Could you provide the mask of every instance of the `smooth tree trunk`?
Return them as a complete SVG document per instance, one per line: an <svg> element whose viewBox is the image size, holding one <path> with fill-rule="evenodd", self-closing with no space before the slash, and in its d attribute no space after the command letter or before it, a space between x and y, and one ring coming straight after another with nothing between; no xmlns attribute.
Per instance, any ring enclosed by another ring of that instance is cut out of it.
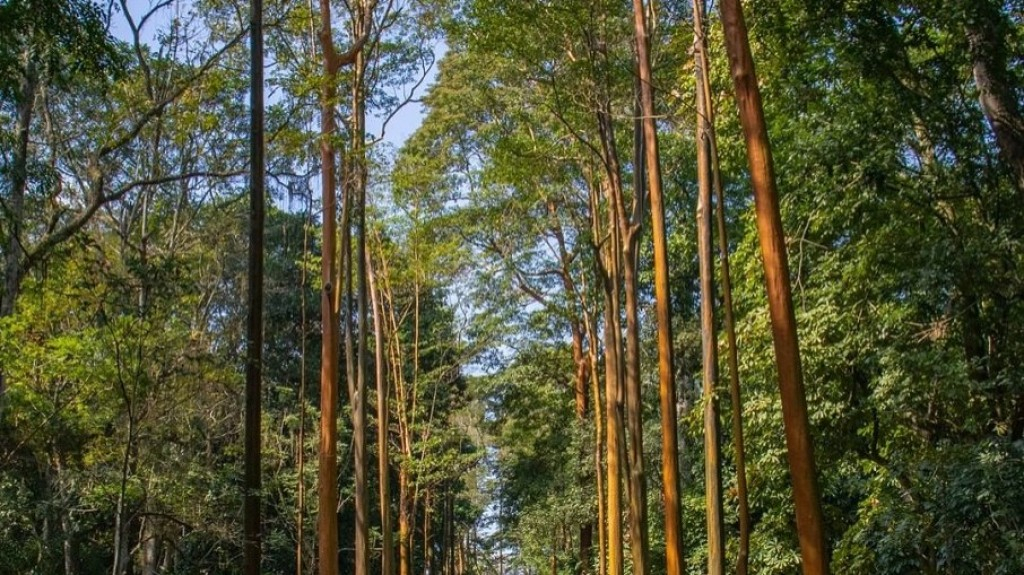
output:
<svg viewBox="0 0 1024 575"><path fill-rule="evenodd" d="M724 515L722 491L720 429L717 392L718 382L718 361L714 306L714 282L712 228L712 159L708 80L702 50L704 39L702 0L695 0L693 4L694 26L694 41L697 113L697 152L698 194L697 215L702 362L705 484L705 498L708 544L708 575L725 575Z"/></svg>
<svg viewBox="0 0 1024 575"><path fill-rule="evenodd" d="M265 186L264 177L264 128L262 0L252 0L250 11L250 50L251 54L250 89L250 158L248 288L247 353L246 368L244 498L244 548L243 571L246 575L258 575L261 571L261 433L262 348L263 344L262 317L263 313L264 221Z"/></svg>
<svg viewBox="0 0 1024 575"><path fill-rule="evenodd" d="M319 35L323 53L323 79L321 89L321 185L323 218L322 261L322 303L321 413L318 492L319 508L318 517L319 575L338 575L337 474L337 424L338 346L339 325L338 316L338 293L342 288L338 286L336 238L337 233L336 206L335 148L334 141L336 137L334 107L337 102L337 73L341 66L352 64L366 40L365 36L357 39L348 52L341 54L336 53L332 38L330 0L320 0L321 29Z"/></svg>
<svg viewBox="0 0 1024 575"><path fill-rule="evenodd" d="M700 284L700 313L701 323L704 443L705 483L705 501L708 543L708 575L724 575L724 555L725 551L723 518L720 435L717 396L718 371L717 366L717 339L715 331L712 230L712 188L710 139L707 127L706 104L703 88L705 81L704 72L699 59L696 67L698 124L697 135L698 195L697 214L698 246ZM694 2L695 27L699 26L699 0ZM699 43L700 32L699 28L694 42Z"/></svg>
<svg viewBox="0 0 1024 575"><path fill-rule="evenodd" d="M642 0L633 0L634 26L638 74L640 82L640 99L642 122L644 162L652 225L654 281L658 339L659 377L659 399L661 422L662 469L667 573L676 574L686 572L682 538L682 524L678 453L676 398L671 317L671 297L668 278L668 259L658 140L654 113L654 100L646 17Z"/></svg>
<svg viewBox="0 0 1024 575"><path fill-rule="evenodd" d="M622 447L621 374L619 355L620 344L615 334L618 329L618 298L616 284L612 278L617 276L618 241L614 238L617 234L614 213L610 218L607 242L598 241L602 237L599 193L596 187L602 184L590 184L590 213L594 242L593 246L595 263L604 301L604 362L605 410L604 416L605 460L605 561L604 565L605 575L623 575L623 534L622 529L621 486L622 463L620 457Z"/></svg>
<svg viewBox="0 0 1024 575"><path fill-rule="evenodd" d="M720 6L731 73L733 79L741 124L743 128L755 202L756 221L763 259L783 413L783 418L804 575L821 575L829 572L823 522L799 351L785 242L769 138L742 8L740 0L721 0Z"/></svg>
<svg viewBox="0 0 1024 575"><path fill-rule="evenodd" d="M730 381L730 397L732 413L732 426L734 453L734 462L736 469L736 493L738 509L739 535L736 570L736 575L747 575L749 568L750 516L746 475L745 450L743 431L743 408L739 375L738 352L728 251L728 239L726 227L724 193L721 185L717 159L713 159L713 163L717 209L717 220L721 268L722 304L728 347L728 361ZM716 146L712 145L713 158L717 155Z"/></svg>
<svg viewBox="0 0 1024 575"><path fill-rule="evenodd" d="M322 338L320 395L321 399L318 500L318 566L320 575L338 575L337 476L337 415L338 349L338 319L335 304L336 277L335 264L336 259L335 152L333 141L335 135L334 107L336 103L337 66L334 57L329 0L320 0L321 23L320 40L322 45L324 78L321 92L321 184L323 219L322 250L321 258L322 284L321 313Z"/></svg>
<svg viewBox="0 0 1024 575"><path fill-rule="evenodd" d="M598 335L595 325L596 321L590 315L584 315L588 344L587 358L590 368L591 399L595 441L593 458L595 475L595 486L597 497L597 521L596 528L598 536L597 568L597 575L607 575L607 550L606 507L603 466L603 455L605 451L605 445L601 404L600 385L598 378ZM584 314L589 313L584 309Z"/></svg>
<svg viewBox="0 0 1024 575"><path fill-rule="evenodd" d="M742 406L738 360L738 352L732 294L728 238L725 213L725 198L718 153L714 104L712 94L703 2L696 2L695 7L695 31L699 34L696 52L698 65L703 73L702 92L704 100L703 112L705 117L704 132L709 144L712 184L716 198L716 219L721 275L722 306L728 347L727 363L729 368L734 456L737 477L736 482L736 491L738 510L739 534L736 570L736 575L747 575L749 567L750 516L747 489L742 417Z"/></svg>
<svg viewBox="0 0 1024 575"><path fill-rule="evenodd" d="M611 238L606 290L610 295L615 353L622 407L626 420L619 426L628 432L620 434L620 450L624 452L629 514L630 547L634 575L646 575L648 547L642 432L641 401L639 375L639 327L637 298L636 257L640 228L632 222L626 214L620 164L608 91L606 86L602 91L598 121L606 176L605 192ZM619 316L624 304L626 323L624 342ZM637 189L633 200L638 203L643 191Z"/></svg>
<svg viewBox="0 0 1024 575"><path fill-rule="evenodd" d="M296 522L296 575L304 574L305 508L305 434L306 412L306 375L307 327L306 296L307 283L306 266L301 266L300 279L300 326L301 331L300 350L300 373L298 399L299 423L296 452L297 481ZM308 253L308 227L311 222L310 216L312 199L310 198L307 207L307 219L304 224L302 261L306 261Z"/></svg>
<svg viewBox="0 0 1024 575"><path fill-rule="evenodd" d="M356 243L355 261L356 287L356 326L357 340L355 344L355 392L352 403L354 458L356 527L355 532L355 575L369 575L370 558L369 547L369 514L368 465L366 451L367 424L366 405L368 376L367 372L368 354L368 307L366 229L366 163L364 143L365 139L365 100L364 77L367 59L365 50L360 50L355 54L352 100L352 134L350 171L349 178L354 206L352 211ZM361 0L354 5L354 37L361 37L366 34L370 16L367 3Z"/></svg>
<svg viewBox="0 0 1024 575"><path fill-rule="evenodd" d="M367 263L368 285L371 305L375 345L375 373L377 400L378 472L378 482L380 506L382 546L381 553L381 575L395 575L395 563L391 513L389 450L389 388L386 375L384 343L383 309L376 277L369 253Z"/></svg>

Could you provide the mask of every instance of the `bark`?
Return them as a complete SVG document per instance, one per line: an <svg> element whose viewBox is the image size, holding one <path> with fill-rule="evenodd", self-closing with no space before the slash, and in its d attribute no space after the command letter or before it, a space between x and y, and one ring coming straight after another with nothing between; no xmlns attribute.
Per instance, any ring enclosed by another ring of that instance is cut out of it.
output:
<svg viewBox="0 0 1024 575"><path fill-rule="evenodd" d="M668 277L668 259L658 141L654 113L654 101L646 18L642 0L633 0L634 25L642 118L644 161L652 225L655 294L658 338L659 374L659 389L661 425L662 468L667 572L672 574L685 572L682 538L680 489L679 488L676 398L674 375L673 341L671 319L671 298Z"/></svg>
<svg viewBox="0 0 1024 575"><path fill-rule="evenodd" d="M640 228L629 221L625 214L621 186L615 196L615 209L618 215L620 229L625 230L622 261L626 320L624 393L625 397L626 423L628 429L629 495L631 551L633 562L633 570L636 575L645 575L648 571L647 563L648 547L646 487L644 465L642 403L640 384L640 353L636 261ZM640 195L642 190L637 190L635 195Z"/></svg>
<svg viewBox="0 0 1024 575"><path fill-rule="evenodd" d="M336 277L335 152L333 141L335 134L334 109L336 97L337 68L334 58L329 0L320 0L321 29L320 40L323 49L324 77L321 93L321 182L323 214L321 323L322 327L321 372L321 406L318 497L319 501L318 522L318 566L320 575L338 575L337 478L337 407L336 403L338 374L338 319L335 304Z"/></svg>
<svg viewBox="0 0 1024 575"><path fill-rule="evenodd" d="M38 85L36 68L30 54L25 54L26 66L23 74L16 106L17 123L15 137L16 142L10 172L10 197L6 203L8 223L8 234L4 265L4 290L0 310L0 317L6 317L14 313L16 299L21 286L22 262L24 250L22 243L22 232L24 213L24 201L27 185L27 173L29 138ZM0 399L4 393L2 376L0 376Z"/></svg>
<svg viewBox="0 0 1024 575"><path fill-rule="evenodd" d="M735 88L737 105L744 133L754 196L757 225L763 259L783 413L783 418L796 514L796 521L805 575L818 575L828 573L828 558L803 381L786 250L769 139L746 26L740 0L722 0L720 5L731 72Z"/></svg>
<svg viewBox="0 0 1024 575"><path fill-rule="evenodd" d="M264 222L265 185L264 180L264 129L262 0L252 0L250 15L251 89L250 110L250 165L248 282L247 355L246 366L244 500L244 549L243 572L247 575L259 575L261 567L261 429L262 348L263 344L262 317L263 308Z"/></svg>
<svg viewBox="0 0 1024 575"><path fill-rule="evenodd" d="M967 5L966 30L973 78L978 91L979 104L994 134L1002 158L1012 172L1017 192L1024 198L1024 122L1008 65L1006 42L1008 27L1000 7L989 0L971 0Z"/></svg>
<svg viewBox="0 0 1024 575"><path fill-rule="evenodd" d="M709 120L712 161L712 175L717 207L716 211L721 269L722 297L722 305L728 345L728 361L730 380L730 396L732 412L732 426L735 464L737 477L737 492L739 535L736 571L736 575L747 575L749 567L750 518L745 463L745 451L743 433L743 412L738 361L738 352L732 293L727 230L726 226L724 193L719 166L713 118L713 104L706 93L707 108ZM705 58L704 70L711 70L707 67ZM706 56L706 51L701 53Z"/></svg>
<svg viewBox="0 0 1024 575"><path fill-rule="evenodd" d="M594 245L596 267L602 286L605 326L603 335L605 351L604 358L605 398L606 494L606 533L607 575L623 575L623 545L621 502L621 478L622 464L620 460L622 437L621 392L621 370L619 356L620 343L616 335L618 329L618 290L612 278L617 276L618 244L614 213L610 218L608 245L603 247L598 244ZM590 195L591 221L595 238L602 238L598 193L591 185Z"/></svg>
<svg viewBox="0 0 1024 575"><path fill-rule="evenodd" d="M609 240L603 281L606 301L606 361L611 362L605 377L614 365L617 410L612 415L613 424L617 429L614 437L609 433L609 452L616 448L616 459L623 453L625 461L616 461L618 475L626 471L631 551L634 571L640 575L647 574L646 502L644 480L639 378L639 335L636 296L636 250L639 228L631 224L625 213L621 167L616 142L610 95L606 77L597 79L597 124L600 141L600 151L605 173L604 192L607 210ZM597 41L596 53L607 66L607 55L602 41ZM620 316L625 296L626 338L624 343ZM620 488L609 479L609 501ZM613 564L617 561L614 547L610 559ZM626 423L619 411L625 407ZM609 505L609 520L614 511Z"/></svg>
<svg viewBox="0 0 1024 575"><path fill-rule="evenodd" d="M574 318L571 322L572 352L576 371L574 381L574 390L576 414L577 420L581 428L586 425L588 406L588 390L591 373L589 369L590 364L583 349L583 332L579 321ZM579 558L577 574L584 575L590 572L589 564L593 546L593 524L588 521L579 526ZM586 482L586 473L580 472L580 483ZM567 296L572 294L567 288ZM563 269L564 274L569 270Z"/></svg>
<svg viewBox="0 0 1024 575"><path fill-rule="evenodd" d="M356 297L357 333L355 365L355 392L352 403L353 423L356 528L355 533L355 575L369 575L369 496L367 484L366 423L368 317L366 253L366 174L364 142L365 138L365 104L364 75L366 67L366 52L360 49L355 56L352 101L352 157L349 177L354 203L353 216L357 243L355 256L348 256L351 268L351 257L355 258L357 292ZM354 30L356 38L365 35L369 17L366 2L360 1L355 5Z"/></svg>
<svg viewBox="0 0 1024 575"><path fill-rule="evenodd" d="M399 571L399 575L412 575L411 541L412 537L413 511L413 506L409 473L403 464L399 471Z"/></svg>
<svg viewBox="0 0 1024 575"><path fill-rule="evenodd" d="M432 493L429 489L425 491L423 503L423 526L422 530L423 536L423 575L433 575L433 555L431 526L432 516Z"/></svg>
<svg viewBox="0 0 1024 575"><path fill-rule="evenodd" d="M307 325L306 302L306 267L301 265L300 296L301 330L300 355L300 377L298 397L299 423L296 452L297 480L296 525L296 574L301 575L305 572L303 568L304 562L304 549L305 531L304 527L305 513L305 483L304 474L305 462L306 382L306 343ZM308 252L308 226L304 224L303 245L303 261L306 261L306 256ZM311 211L311 198L307 208ZM310 218L307 211L307 224Z"/></svg>
<svg viewBox="0 0 1024 575"><path fill-rule="evenodd" d="M394 550L391 515L389 452L389 409L388 405L389 389L385 369L383 311L372 261L367 253L367 268L369 293L370 297L375 340L375 373L377 397L378 472L382 540L381 565L382 575L394 575Z"/></svg>
<svg viewBox="0 0 1024 575"><path fill-rule="evenodd" d="M746 575L749 568L749 553L750 519L746 477L742 417L742 408L734 312L732 294L728 239L725 212L725 199L718 154L714 104L711 94L710 68L704 22L704 2L695 3L696 15L701 21L695 23L695 29L700 34L696 54L700 68L703 72L702 92L704 100L705 132L709 144L712 184L716 197L716 223L718 235L722 291L722 304L728 347L727 363L729 367L734 455L737 477L737 492L739 535L736 571L737 575Z"/></svg>
<svg viewBox="0 0 1024 575"><path fill-rule="evenodd" d="M318 497L319 501L318 531L319 575L336 575L338 571L337 482L337 422L338 342L337 274L336 269L336 223L335 192L337 183L335 176L335 128L334 107L337 97L337 73L341 66L351 64L366 40L366 36L360 37L346 53L338 54L335 50L332 38L329 0L320 0L321 31L319 35L323 53L323 67L324 77L321 88L321 182L323 213L322 278L322 319L321 412Z"/></svg>
<svg viewBox="0 0 1024 575"><path fill-rule="evenodd" d="M134 417L129 399L123 383L120 385L122 397L126 403L128 414L128 427L126 435L126 444L121 465L118 495L115 506L112 575L120 575L124 573L127 567L128 559L128 548L125 531L126 515L125 511L127 491L127 484L131 468L131 457L135 431Z"/></svg>
<svg viewBox="0 0 1024 575"><path fill-rule="evenodd" d="M724 540L722 494L720 433L716 391L718 375L717 370L717 342L714 320L712 242L711 235L711 175L710 148L705 123L702 91L698 87L698 119L697 156L699 191L697 217L701 303L700 310L701 324L702 358L705 481L705 498L708 540L708 575L724 575ZM703 83L702 70L697 66L698 86Z"/></svg>
<svg viewBox="0 0 1024 575"><path fill-rule="evenodd" d="M718 379L717 346L714 311L714 283L712 235L712 158L709 113L709 95L703 51L703 24L701 0L693 2L694 22L694 38L697 110L697 138L698 194L697 217L700 288L700 315L701 321L705 480L705 499L708 541L708 575L723 575L725 571L725 553L722 490L720 433L717 394Z"/></svg>
<svg viewBox="0 0 1024 575"><path fill-rule="evenodd" d="M69 513L66 509L62 509L60 517L61 528L63 537L63 562L65 575L76 575L78 571L77 553L75 539L75 534L70 520Z"/></svg>
<svg viewBox="0 0 1024 575"><path fill-rule="evenodd" d="M597 559L598 575L606 575L607 539L605 494L602 461L602 455L605 450L605 444L603 432L600 387L597 375L598 371L597 334L594 322L585 310L584 315L587 334L588 346L587 358L589 365L592 402L593 407L592 414L595 430L594 463L597 500L597 517L598 549Z"/></svg>

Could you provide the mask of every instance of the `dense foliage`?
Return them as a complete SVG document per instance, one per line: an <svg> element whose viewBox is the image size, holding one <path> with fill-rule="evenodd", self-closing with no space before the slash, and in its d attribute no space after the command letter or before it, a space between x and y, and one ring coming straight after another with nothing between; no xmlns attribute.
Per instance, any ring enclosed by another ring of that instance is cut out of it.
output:
<svg viewBox="0 0 1024 575"><path fill-rule="evenodd" d="M364 78L343 68L337 76L337 127L326 136L337 147L343 191L358 168L353 137L364 136L368 177L367 260L373 288L368 357L379 343L385 396L369 385L371 468L381 441L390 445L384 476L392 487L387 502L371 496L371 564L379 570L382 555L381 512L388 513L409 574L604 573L602 523L606 335L629 311L608 312L609 189L617 185L636 232L640 406L650 557L646 575L666 573L652 239L639 161L632 4L598 0L367 2L373 23ZM241 563L246 253L247 86L245 5L226 1L97 4L84 0L9 0L0 4L0 441L0 573L233 573ZM834 573L1024 573L1024 3L1020 0L748 0L745 5L778 178L827 540ZM319 188L320 22L312 4L267 3L268 104L263 447L263 571L285 573L314 569L320 365L322 213ZM797 574L801 564L750 176L715 5L709 10L710 82L723 180L736 316L751 517L750 568L758 574ZM707 556L703 406L698 283L694 35L689 2L647 6L667 220L679 418L685 572L704 573ZM341 571L353 570L355 521L351 384L344 368L340 377L338 509ZM726 565L738 555L737 482L732 455L724 457ZM355 45L355 2L334 3L336 44ZM718 393L724 451L733 439L723 346ZM409 105L422 105L420 125L401 143L387 137ZM355 86L362 85L370 128L363 135L353 120ZM391 418L383 438L375 427L379 402Z"/></svg>

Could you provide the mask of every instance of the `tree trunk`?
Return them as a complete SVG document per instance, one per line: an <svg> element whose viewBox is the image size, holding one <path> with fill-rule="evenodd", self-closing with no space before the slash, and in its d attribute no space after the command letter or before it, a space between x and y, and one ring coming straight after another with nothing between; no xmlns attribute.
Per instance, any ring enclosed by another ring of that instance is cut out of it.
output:
<svg viewBox="0 0 1024 575"><path fill-rule="evenodd" d="M588 361L590 366L591 380L592 410L595 429L594 462L597 502L597 514L598 552L597 557L598 575L606 575L607 539L604 476L602 464L602 455L605 450L605 444L603 432L600 387L597 375L598 371L597 348L597 334L593 319L587 319Z"/></svg>
<svg viewBox="0 0 1024 575"><path fill-rule="evenodd" d="M736 575L747 575L749 568L750 519L745 464L745 451L743 433L743 412L739 373L737 340L732 295L728 240L726 224L724 191L720 172L714 124L713 102L711 101L708 88L705 95L707 107L712 159L712 177L716 195L718 236L721 267L722 303L728 346L728 362L730 378L730 391L734 453L737 478L737 492L739 535ZM707 65L706 51L701 52L704 61L703 70L711 70Z"/></svg>
<svg viewBox="0 0 1024 575"><path fill-rule="evenodd" d="M611 215L612 241L605 251L608 262L602 277L605 305L605 326L604 337L605 353L606 445L607 503L606 508L607 530L608 575L623 575L623 542L621 500L621 480L622 464L621 459L623 426L621 409L622 397L622 381L621 376L619 327L618 282L612 279L618 277L618 262L619 253L613 214Z"/></svg>
<svg viewBox="0 0 1024 575"><path fill-rule="evenodd" d="M594 242L594 259L604 301L604 391L605 409L604 414L606 491L605 518L606 522L605 545L607 563L605 569L605 575L623 575L622 463L620 458L623 431L622 406L622 370L618 356L621 344L615 336L618 325L617 311L618 305L617 282L611 278L617 277L618 242L615 238L616 228L614 215L610 209L608 246L602 247L599 193L593 183L590 187L590 208Z"/></svg>
<svg viewBox="0 0 1024 575"><path fill-rule="evenodd" d="M1012 77L1008 68L1006 41L1009 29L1000 7L989 0L971 0L967 2L966 29L973 78L977 88L980 106L995 136L1002 158L1012 172L1018 193L1024 198L1024 124L1018 100L1013 88Z"/></svg>
<svg viewBox="0 0 1024 575"><path fill-rule="evenodd" d="M389 449L389 388L386 376L384 350L383 308L377 286L377 280L369 254L367 254L367 270L375 340L375 371L377 398L378 471L378 475L382 538L381 567L382 575L394 575L394 549L391 516Z"/></svg>
<svg viewBox="0 0 1024 575"><path fill-rule="evenodd" d="M15 137L16 144L13 153L10 175L10 197L7 202L8 234L4 266L4 290L0 308L0 317L6 317L14 313L16 299L21 285L22 231L25 193L27 185L27 171L29 138L38 84L36 69L30 53L25 54L25 69L19 89L18 101L16 105L17 123ZM2 377L0 377L0 399L4 393Z"/></svg>
<svg viewBox="0 0 1024 575"><path fill-rule="evenodd" d="M422 530L423 536L423 575L433 575L433 556L431 523L432 519L432 491L426 490L423 500L423 526Z"/></svg>
<svg viewBox="0 0 1024 575"><path fill-rule="evenodd" d="M717 346L714 312L714 283L712 235L712 150L708 109L709 105L705 62L702 57L703 35L702 0L693 2L695 64L697 111L697 136L698 196L697 213L698 245L701 301L700 309L702 345L705 484L705 496L708 542L708 575L725 575L725 553L722 492L720 435L717 392L718 381Z"/></svg>
<svg viewBox="0 0 1024 575"><path fill-rule="evenodd" d="M740 0L722 0L720 7L739 114L745 137L755 203L756 218L764 266L783 413L783 417L804 575L818 575L828 573L828 551L825 545L824 528L801 367L784 234L782 226L769 138Z"/></svg>
<svg viewBox="0 0 1024 575"><path fill-rule="evenodd" d="M667 247L659 152L654 112L654 102L646 19L642 0L633 0L634 24L642 118L644 161L652 224L655 296L658 336L659 374L659 389L661 425L662 468L667 572L673 574L686 572L682 543L681 506L679 483L676 396L674 377L673 345Z"/></svg>
<svg viewBox="0 0 1024 575"><path fill-rule="evenodd" d="M700 35L696 50L699 66L703 73L702 92L704 100L705 132L710 148L712 186L716 196L716 222L718 234L721 267L722 303L728 346L728 361L730 377L730 390L734 452L737 477L737 491L739 534L736 575L746 575L749 568L749 552L750 520L746 478L738 356L730 271L728 237L725 212L725 198L718 155L714 104L711 94L711 84L703 1L695 4L695 29Z"/></svg>
<svg viewBox="0 0 1024 575"><path fill-rule="evenodd" d="M354 207L353 213L357 244L354 256L357 288L356 299L357 329L355 376L355 392L352 403L353 425L356 524L355 529L355 575L369 575L369 496L367 484L366 432L367 360L368 329L366 223L366 164L364 144L365 136L365 105L364 74L366 67L366 52L360 49L355 55L352 101L352 147L349 179L352 184ZM354 6L354 36L360 37L366 34L370 16L366 3L360 0Z"/></svg>
<svg viewBox="0 0 1024 575"><path fill-rule="evenodd" d="M264 129L262 0L252 0L250 11L250 54L251 58L250 85L250 165L248 282L247 355L246 367L244 499L244 551L243 572L247 575L258 575L261 571L261 544L262 540L261 517L261 395L263 328L264 206L265 198L264 175Z"/></svg>
<svg viewBox="0 0 1024 575"><path fill-rule="evenodd" d="M321 184L323 217L321 322L323 333L322 337L319 472L318 550L320 575L338 575L337 477L337 430L338 332L338 319L335 304L336 276L335 155L333 140L335 136L334 113L337 67L332 57L334 53L331 29L330 0L320 0L321 29L320 34L324 63L324 78L321 90Z"/></svg>
<svg viewBox="0 0 1024 575"><path fill-rule="evenodd" d="M412 575L412 560L411 551L413 515L413 509L409 473L404 463L399 470L399 575Z"/></svg>

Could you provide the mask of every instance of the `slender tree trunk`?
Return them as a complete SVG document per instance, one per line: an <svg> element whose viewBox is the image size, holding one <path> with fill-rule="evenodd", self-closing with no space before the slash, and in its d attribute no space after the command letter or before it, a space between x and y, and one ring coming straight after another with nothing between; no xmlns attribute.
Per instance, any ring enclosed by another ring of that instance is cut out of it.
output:
<svg viewBox="0 0 1024 575"><path fill-rule="evenodd" d="M403 463L399 470L399 575L412 575L412 558L411 553L413 514L413 510L409 472Z"/></svg>
<svg viewBox="0 0 1024 575"><path fill-rule="evenodd" d="M573 359L576 371L574 381L575 408L577 420L582 429L586 424L588 405L588 388L591 375L588 360L583 348L583 332L578 320L574 317L571 322L572 349ZM584 575L590 572L589 564L593 545L593 523L587 521L579 526L579 558L577 574ZM581 484L586 483L586 473L581 472L578 477ZM566 296L571 296L571 292L567 289ZM568 269L563 267L563 273L568 273Z"/></svg>
<svg viewBox="0 0 1024 575"><path fill-rule="evenodd" d="M558 575L558 529L556 525L553 528L550 563L551 575Z"/></svg>
<svg viewBox="0 0 1024 575"><path fill-rule="evenodd" d="M60 509L60 521L63 538L63 562L65 575L77 575L78 571L77 553L75 542L75 535L67 509Z"/></svg>
<svg viewBox="0 0 1024 575"><path fill-rule="evenodd" d="M734 455L737 477L737 491L739 534L736 575L748 575L750 520L746 478L742 415L742 408L735 323L732 295L728 239L725 212L725 198L718 155L714 104L711 94L711 84L703 1L695 5L695 29L700 34L696 52L699 68L703 73L702 92L704 101L705 129L710 151L712 184L716 195L716 222L718 234L721 267L722 303L728 346L728 362L730 378L730 391Z"/></svg>
<svg viewBox="0 0 1024 575"><path fill-rule="evenodd" d="M783 412L783 417L804 575L817 575L828 573L828 558L803 381L785 242L781 219L769 138L740 0L722 0L720 7L739 114L745 137L755 203L756 218L763 258Z"/></svg>
<svg viewBox="0 0 1024 575"><path fill-rule="evenodd" d="M321 183L323 218L322 257L322 290L321 307L322 319L321 400L318 498L319 502L318 520L319 564L319 575L338 575L337 477L337 421L338 343L338 322L335 290L341 289L336 284L336 263L335 150L333 140L335 136L334 107L336 103L337 66L334 57L329 0L320 0L321 26L320 39L323 50L324 74L321 97Z"/></svg>
<svg viewBox="0 0 1024 575"><path fill-rule="evenodd" d="M305 462L306 380L307 319L306 304L306 265L301 265L300 294L300 326L301 331L300 348L300 373L298 402L299 422L296 457L297 461L296 542L296 575L301 575L305 572L303 568L305 531L304 525L305 515ZM307 206L307 218L303 227L303 262L305 262L308 251L308 227L311 222L311 197Z"/></svg>
<svg viewBox="0 0 1024 575"><path fill-rule="evenodd" d="M262 0L252 0L250 11L250 51L251 55L250 88L250 210L248 269L248 305L245 422L245 474L244 523L245 537L243 571L246 575L259 575L261 571L261 544L262 540L261 517L261 398L263 334L262 330L264 246L264 129Z"/></svg>
<svg viewBox="0 0 1024 575"><path fill-rule="evenodd" d="M706 80L699 57L695 68L697 83L697 157L699 190L697 212L698 245L701 301L700 309L702 342L705 485L705 498L708 540L708 575L724 575L724 535L722 493L720 436L717 397L718 372L717 365L717 341L714 321L714 299L711 197L712 189L710 138L708 131L704 84ZM700 0L694 2L695 28L695 44L699 44L702 32L700 28Z"/></svg>
<svg viewBox="0 0 1024 575"><path fill-rule="evenodd" d="M122 575L127 567L128 557L128 547L126 539L125 528L126 517L125 510L127 491L127 484L131 468L131 456L135 430L134 417L126 390L122 384L121 392L128 409L128 428L126 436L126 445L122 459L118 495L115 507L115 518L113 549L114 553L112 567L112 575Z"/></svg>
<svg viewBox="0 0 1024 575"><path fill-rule="evenodd" d="M388 405L389 391L385 368L383 310L377 285L377 280L369 254L367 254L367 268L375 341L375 371L377 398L378 469L378 475L382 537L381 568L382 575L394 575L394 549L391 516L391 507L389 461L389 409Z"/></svg>
<svg viewBox="0 0 1024 575"><path fill-rule="evenodd" d="M646 19L642 0L633 0L634 24L641 107L643 120L644 160L652 223L654 279L658 336L660 413L661 419L662 468L666 546L666 566L668 574L685 573L685 561L683 552L681 504L679 484L676 397L674 378L673 341L671 319L671 298L669 284L667 245L658 142L654 113L654 101Z"/></svg>
<svg viewBox="0 0 1024 575"><path fill-rule="evenodd" d="M595 428L594 463L597 500L597 514L598 552L597 557L598 575L606 575L607 540L605 495L604 482L604 472L602 464L602 455L605 450L605 444L603 432L600 387L598 379L597 335L593 320L587 319L588 359L590 365L592 405L593 419Z"/></svg>
<svg viewBox="0 0 1024 575"><path fill-rule="evenodd" d="M708 538L708 575L725 575L725 553L721 466L720 430L717 393L718 383L718 360L714 310L714 285L712 227L712 158L707 79L703 51L704 39L702 0L693 2L695 64L697 112L697 137L698 195L697 218L701 303L700 309L702 342L704 442L706 515Z"/></svg>
<svg viewBox="0 0 1024 575"><path fill-rule="evenodd" d="M648 546L646 487L644 467L642 404L640 385L640 355L638 305L637 300L636 254L640 229L626 218L621 186L615 196L615 210L618 216L620 228L625 236L622 243L622 266L624 286L626 327L624 371L625 375L624 386L626 421L629 437L627 454L629 464L628 468L631 551L634 575L645 575L648 571L647 562ZM642 190L636 190L638 196Z"/></svg>
<svg viewBox="0 0 1024 575"><path fill-rule="evenodd" d="M605 351L606 443L607 503L606 508L607 530L608 575L623 575L623 540L621 504L622 466L620 456L623 446L622 432L623 426L621 409L622 383L620 375L619 342L615 334L618 328L617 283L607 276L614 276L616 272L610 272L603 280L605 284L605 331L604 335ZM609 259L614 260L619 256L616 249L608 249ZM610 264L616 268L616 263Z"/></svg>
<svg viewBox="0 0 1024 575"><path fill-rule="evenodd" d="M425 490L423 501L423 526L422 530L423 536L423 575L433 575L433 556L431 523L432 519L432 491Z"/></svg>
<svg viewBox="0 0 1024 575"><path fill-rule="evenodd" d="M0 317L6 317L14 313L16 299L21 285L22 231L25 193L27 185L27 173L29 138L38 85L36 70L31 54L26 52L25 57L25 69L19 89L18 101L16 106L17 122L15 137L16 142L9 174L10 196L6 203L8 223L8 235L4 266L4 290L0 308ZM0 400L3 396L3 379L0 375Z"/></svg>
<svg viewBox="0 0 1024 575"><path fill-rule="evenodd" d="M356 391L353 401L353 434L354 450L356 531L355 536L355 575L369 575L369 496L367 484L366 430L367 363L368 326L366 224L366 164L364 144L365 136L365 103L364 76L366 65L366 50L359 50L355 57L352 104L352 157L350 178L353 182L355 207L353 211L357 243L355 256L357 292L356 297L357 328L356 357ZM367 12L367 4L360 0L356 3L354 32L356 37L366 35L369 16Z"/></svg>

